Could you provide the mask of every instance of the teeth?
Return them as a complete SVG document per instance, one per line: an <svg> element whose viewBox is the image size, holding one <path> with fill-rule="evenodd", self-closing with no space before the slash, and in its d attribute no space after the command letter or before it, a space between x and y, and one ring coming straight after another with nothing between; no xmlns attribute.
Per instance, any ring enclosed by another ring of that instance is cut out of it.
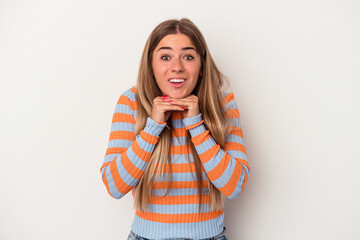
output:
<svg viewBox="0 0 360 240"><path fill-rule="evenodd" d="M170 79L169 81L173 83L180 83L185 81L185 79Z"/></svg>

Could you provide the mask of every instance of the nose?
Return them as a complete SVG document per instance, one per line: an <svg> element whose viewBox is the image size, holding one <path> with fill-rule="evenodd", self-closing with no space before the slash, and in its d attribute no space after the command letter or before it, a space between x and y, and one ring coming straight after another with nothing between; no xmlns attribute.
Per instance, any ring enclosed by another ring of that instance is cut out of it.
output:
<svg viewBox="0 0 360 240"><path fill-rule="evenodd" d="M183 64L181 60L181 58L173 58L171 66L171 70L174 72L183 72L184 70Z"/></svg>

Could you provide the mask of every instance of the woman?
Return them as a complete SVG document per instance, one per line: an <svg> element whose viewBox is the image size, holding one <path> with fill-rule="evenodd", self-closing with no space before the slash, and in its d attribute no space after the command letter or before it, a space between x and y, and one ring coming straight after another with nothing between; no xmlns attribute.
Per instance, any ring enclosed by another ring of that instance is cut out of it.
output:
<svg viewBox="0 0 360 240"><path fill-rule="evenodd" d="M239 112L232 93L223 93L222 88L224 78L214 63L201 32L189 19L164 21L155 28L148 39L143 52L136 86L124 92L119 98L113 117L108 147L101 170L102 179L110 195L118 200L132 190L136 213L128 239L226 239L223 212L224 196L230 199L236 198L245 186L249 172L244 143Z"/></svg>

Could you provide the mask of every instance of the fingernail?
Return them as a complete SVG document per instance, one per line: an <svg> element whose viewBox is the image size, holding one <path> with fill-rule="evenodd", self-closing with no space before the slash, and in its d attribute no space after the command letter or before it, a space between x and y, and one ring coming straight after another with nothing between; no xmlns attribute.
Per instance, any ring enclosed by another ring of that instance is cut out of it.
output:
<svg viewBox="0 0 360 240"><path fill-rule="evenodd" d="M184 107L180 107L183 108L185 110L187 108Z"/></svg>
<svg viewBox="0 0 360 240"><path fill-rule="evenodd" d="M168 100L169 102L173 102L173 100Z"/></svg>

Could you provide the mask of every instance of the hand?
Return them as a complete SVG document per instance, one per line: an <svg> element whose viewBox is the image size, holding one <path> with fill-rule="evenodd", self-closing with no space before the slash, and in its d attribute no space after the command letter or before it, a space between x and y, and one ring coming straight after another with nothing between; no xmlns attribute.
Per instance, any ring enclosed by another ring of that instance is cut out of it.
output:
<svg viewBox="0 0 360 240"><path fill-rule="evenodd" d="M181 99L176 99L168 98L169 102L173 105L182 107L184 110L182 113L184 118L197 116L199 114L198 97L193 94Z"/></svg>
<svg viewBox="0 0 360 240"><path fill-rule="evenodd" d="M154 99L153 102L152 110L151 115L151 119L159 123L164 122L166 122L171 114L172 111L184 111L185 109L178 105L174 105L170 103L172 100L168 98L163 96L164 97L159 96Z"/></svg>

